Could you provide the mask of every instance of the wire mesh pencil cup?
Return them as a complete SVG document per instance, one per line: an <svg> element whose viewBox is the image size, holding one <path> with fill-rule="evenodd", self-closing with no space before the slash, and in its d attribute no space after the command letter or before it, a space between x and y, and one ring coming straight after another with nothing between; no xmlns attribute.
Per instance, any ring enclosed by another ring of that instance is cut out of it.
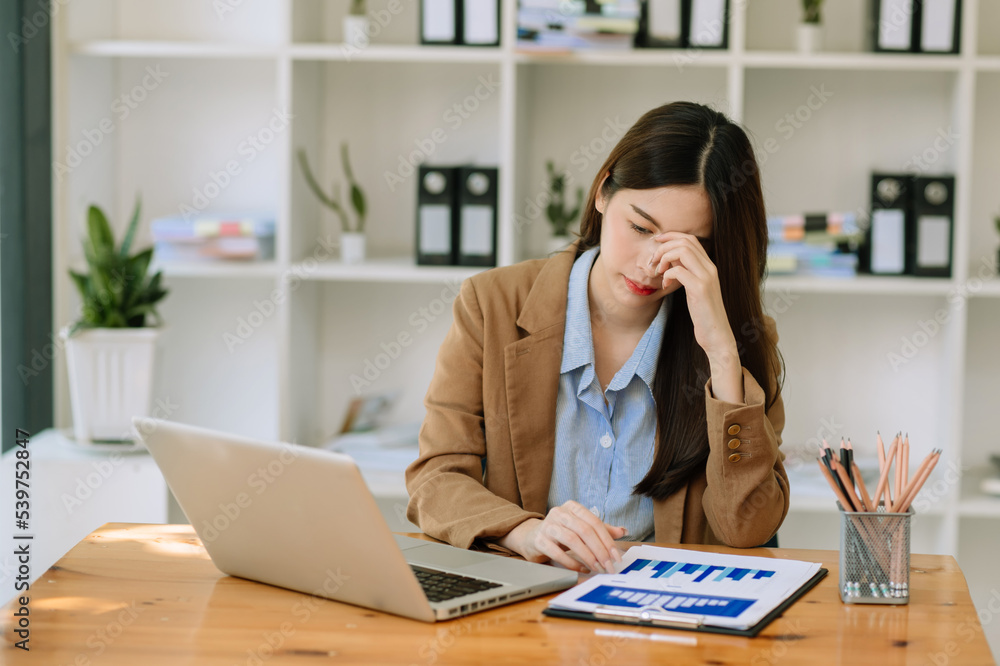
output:
<svg viewBox="0 0 1000 666"><path fill-rule="evenodd" d="M876 512L863 512L841 511L841 524L839 566L840 570L839 579L841 600L846 603L877 604L907 604L909 599L910 519L915 514L912 510L902 513L889 513L881 503Z"/></svg>

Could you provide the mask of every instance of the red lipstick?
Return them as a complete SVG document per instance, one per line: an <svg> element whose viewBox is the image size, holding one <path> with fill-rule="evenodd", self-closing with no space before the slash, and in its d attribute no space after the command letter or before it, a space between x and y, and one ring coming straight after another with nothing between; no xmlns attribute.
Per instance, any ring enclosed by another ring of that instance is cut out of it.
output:
<svg viewBox="0 0 1000 666"><path fill-rule="evenodd" d="M632 281L623 275L627 288L633 293L643 296L647 296L655 292L657 288L650 288L642 286Z"/></svg>

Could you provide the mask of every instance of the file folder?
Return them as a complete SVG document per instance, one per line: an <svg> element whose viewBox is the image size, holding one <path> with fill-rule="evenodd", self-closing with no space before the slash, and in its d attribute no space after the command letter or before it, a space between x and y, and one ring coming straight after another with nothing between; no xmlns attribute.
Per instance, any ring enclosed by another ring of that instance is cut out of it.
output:
<svg viewBox="0 0 1000 666"><path fill-rule="evenodd" d="M914 178L913 186L914 232L910 246L912 273L919 276L950 277L952 270L952 243L953 235L955 178L951 176L933 177L921 177Z"/></svg>
<svg viewBox="0 0 1000 666"><path fill-rule="evenodd" d="M496 266L497 209L498 193L497 183L498 171L496 167L462 167L457 170L457 184L459 215L457 265L483 267Z"/></svg>
<svg viewBox="0 0 1000 666"><path fill-rule="evenodd" d="M452 45L460 43L459 26L461 25L459 16L462 0L420 0L420 43L426 45Z"/></svg>
<svg viewBox="0 0 1000 666"><path fill-rule="evenodd" d="M456 258L456 169L452 167L437 167L421 165L419 169L417 207L416 242L417 265L454 265Z"/></svg>
<svg viewBox="0 0 1000 666"><path fill-rule="evenodd" d="M457 0L462 3L461 13L462 18L461 44L479 46L498 46L500 42L500 0Z"/></svg>
<svg viewBox="0 0 1000 666"><path fill-rule="evenodd" d="M725 49L728 45L728 26L729 0L690 0L687 41L687 45L702 48L716 48Z"/></svg>
<svg viewBox="0 0 1000 666"><path fill-rule="evenodd" d="M872 174L872 207L870 224L866 234L867 258L867 268L872 274L893 275L900 275L908 272L907 255L907 243L908 231L912 225L912 217L910 201L910 191L912 176L905 174L901 175L887 174Z"/></svg>
<svg viewBox="0 0 1000 666"><path fill-rule="evenodd" d="M649 48L662 48L681 47L685 44L683 30L685 14L682 0L648 0L642 4L637 42L637 46Z"/></svg>
<svg viewBox="0 0 1000 666"><path fill-rule="evenodd" d="M920 11L920 35L919 48L921 52L932 53L958 53L960 49L960 32L961 0L922 0L919 7Z"/></svg>
<svg viewBox="0 0 1000 666"><path fill-rule="evenodd" d="M919 24L915 19L915 14L919 8L915 0L874 0L873 4L872 49L877 52L909 52L917 50Z"/></svg>

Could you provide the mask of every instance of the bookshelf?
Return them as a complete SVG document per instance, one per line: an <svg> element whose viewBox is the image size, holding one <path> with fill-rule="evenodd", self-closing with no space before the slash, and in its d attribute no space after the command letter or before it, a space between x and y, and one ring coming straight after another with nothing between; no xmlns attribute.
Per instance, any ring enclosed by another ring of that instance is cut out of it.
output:
<svg viewBox="0 0 1000 666"><path fill-rule="evenodd" d="M172 214L210 189L214 174L235 159L241 172L211 197L209 211L268 210L277 220L275 260L264 264L165 266L170 295L162 308L168 327L156 393L180 405L172 418L253 436L319 444L335 432L355 391L350 380L402 332L413 339L370 383L370 391L403 389L395 420L418 421L438 347L450 323L449 292L475 269L418 267L413 260L415 181L403 164L472 162L500 166L499 255L501 265L543 255L548 226L530 205L544 190L544 160L554 157L585 189L617 136L643 112L668 100L690 99L714 105L749 128L763 163L765 198L773 214L866 209L871 170L901 170L914 155L925 155L942 131L952 139L926 161L930 173L951 172L958 180L952 279L883 278L819 279L776 275L767 282L765 305L776 318L787 367L785 448L810 447L820 433L871 448L875 431L909 430L916 461L934 447L945 449L939 471L953 464L964 472L951 483L936 471L928 485L940 480L931 510L915 522L915 543L929 552L956 554L964 565L978 557L982 526L1000 527L1000 499L981 497L975 489L990 454L1000 369L994 331L1000 330L1000 282L994 274L998 239L990 221L999 211L1000 10L996 2L964 1L962 53L952 56L871 54L863 51L864 0L826 3L827 51L805 56L793 51L796 14L781 0L731 3L730 49L549 55L516 51L515 0L505 0L500 48L422 47L417 40L418 2L405 2L361 52L348 52L338 41L345 3L329 0L229 3L78 0L52 16L56 162L108 117L114 126L75 168L55 181L56 322L69 322L78 305L63 266L80 260L79 235L86 204L99 202L121 230L137 191L143 195L144 218ZM348 139L357 176L369 197L368 263L346 266L323 248L338 237L336 222L307 192L293 154L304 145L323 182L340 177L338 145ZM837 534L832 502L795 494L782 545L825 547ZM115 103L156 67L168 74L124 115ZM57 358L57 426L71 424L65 369ZM825 85L831 94L797 126L778 125ZM234 347L225 337L251 318L250 334ZM457 117L446 112L469 99L486 82L475 104ZM426 140L439 127L447 139L430 147ZM240 150L250 136L260 137L260 149ZM385 10L386 0L369 0L370 12ZM400 175L402 184L389 188L388 173ZM928 324L942 310L942 324Z"/></svg>

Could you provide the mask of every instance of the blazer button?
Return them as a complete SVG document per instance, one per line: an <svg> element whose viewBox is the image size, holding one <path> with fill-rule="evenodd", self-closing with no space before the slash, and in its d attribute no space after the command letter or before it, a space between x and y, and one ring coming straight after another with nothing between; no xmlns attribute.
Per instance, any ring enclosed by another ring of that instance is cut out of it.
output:
<svg viewBox="0 0 1000 666"><path fill-rule="evenodd" d="M732 424L728 429L728 434L732 435L736 435L741 431L741 427L737 424Z"/></svg>
<svg viewBox="0 0 1000 666"><path fill-rule="evenodd" d="M730 462L737 462L741 459L741 455L738 453L732 453L728 458Z"/></svg>
<svg viewBox="0 0 1000 666"><path fill-rule="evenodd" d="M731 449L736 449L740 446L740 442L741 443L739 439L733 438L728 443L728 447Z"/></svg>

